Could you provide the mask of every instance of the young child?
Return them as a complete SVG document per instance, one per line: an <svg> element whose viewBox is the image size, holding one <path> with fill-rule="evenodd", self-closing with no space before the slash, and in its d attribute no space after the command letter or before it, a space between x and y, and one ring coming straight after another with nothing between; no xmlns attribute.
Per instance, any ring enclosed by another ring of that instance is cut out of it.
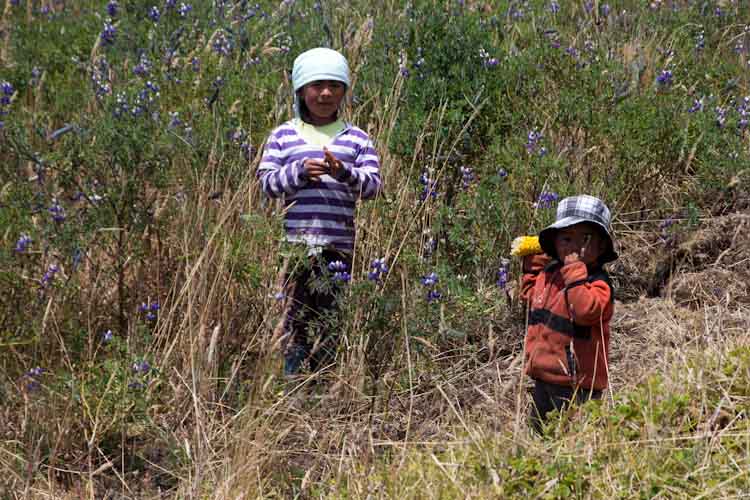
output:
<svg viewBox="0 0 750 500"><path fill-rule="evenodd" d="M299 55L294 61L292 76L295 118L274 129L268 138L257 174L264 192L271 198L284 197L286 241L306 246L310 263L287 278L286 296L290 302L284 325L285 375L293 375L299 372L304 361L309 358L311 371L315 371L331 360L336 348L336 336L324 333L315 340L308 330L322 314L334 310L337 286L348 279L355 236L354 215L356 200L374 198L381 190L378 156L367 134L362 130L340 119L339 110L350 84L349 68L345 57L338 52L327 48L315 48ZM330 287L311 286L316 281L333 275L335 270L337 279Z"/></svg>
<svg viewBox="0 0 750 500"><path fill-rule="evenodd" d="M611 281L602 266L606 263L617 259L610 231L610 211L602 201L592 196L582 195L563 199L557 208L556 221L540 232L539 244L543 253L524 256L521 298L529 303L528 328L525 344L525 371L535 382L530 422L535 430L541 432L548 413L554 410L563 410L573 400L580 402L590 399L598 399L608 383L609 323L613 315L614 297Z"/></svg>

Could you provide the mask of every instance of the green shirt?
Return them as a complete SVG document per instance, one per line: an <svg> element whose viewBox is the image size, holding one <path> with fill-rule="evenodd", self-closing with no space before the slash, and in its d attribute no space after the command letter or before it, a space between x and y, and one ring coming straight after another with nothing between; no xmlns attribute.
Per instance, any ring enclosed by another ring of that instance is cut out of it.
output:
<svg viewBox="0 0 750 500"><path fill-rule="evenodd" d="M307 123L300 119L295 119L294 124L303 140L309 144L315 146L323 147L329 144L335 136L345 129L345 125L343 121L339 119L329 124L321 126L317 126Z"/></svg>

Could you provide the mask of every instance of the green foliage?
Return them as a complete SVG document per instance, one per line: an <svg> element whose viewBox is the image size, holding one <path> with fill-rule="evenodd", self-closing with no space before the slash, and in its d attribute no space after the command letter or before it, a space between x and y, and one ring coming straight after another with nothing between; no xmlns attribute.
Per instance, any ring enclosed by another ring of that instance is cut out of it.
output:
<svg viewBox="0 0 750 500"><path fill-rule="evenodd" d="M390 406L424 373L440 378L455 361L444 353L460 352L474 367L488 356L488 331L516 332L511 291L495 285L501 265L517 278L519 264L505 262L513 237L537 232L554 218L554 207L539 202L543 191L563 196L586 192L602 197L616 214L655 209L685 213L692 228L702 216L743 206L747 188L749 92L747 70L749 6L744 2L568 2L528 1L472 2L417 0L411 2L235 1L195 2L182 14L180 3L122 0L113 15L104 1L38 2L5 2L0 28L0 95L0 304L1 398L9 412L14 469L20 478L44 464L57 467L65 460L92 468L127 455L116 469L147 467L140 457L143 441L170 448L177 476L192 477L190 450L181 443L203 417L224 430L249 405L267 403L281 343L267 333L278 319L278 270L285 257L301 262L304 251L281 247L283 207L262 197L252 172L268 131L289 116L291 92L289 74L295 55L318 44L343 50L356 72L345 114L373 136L383 161L384 195L357 208L358 238L350 284L343 288L339 312L321 322L348 338L338 357L353 364L335 375L355 389L365 388L360 406ZM546 449L465 449L459 479L486 496L588 497L607 490L601 479L618 467L632 475L613 473L615 484L635 483L643 497L681 493L679 481L710 457L704 488L734 487L745 479L728 474L730 461L701 441L685 438L702 430L707 410L729 396L737 413L747 410L747 353L740 350L710 366L724 377L719 387L668 391L662 378L620 397L611 409L592 402L585 409L603 444L584 462L576 445L553 455ZM394 495L405 485L435 482L439 498L465 495L429 455L416 454L398 478L391 476L396 456L383 458L374 481ZM271 487L284 497L284 480L301 492L307 473L294 464L278 464ZM377 281L368 281L370 261L383 257L391 269ZM741 440L719 436L720 444L743 460ZM548 430L557 441L582 429L577 423ZM638 444L656 439L676 439L673 449L652 449ZM521 341L516 334L502 349L512 352ZM132 367L145 359L152 367L144 373ZM437 461L452 463L447 451L438 450ZM421 279L435 272L438 281L428 286ZM104 456L98 464L89 455L99 448ZM327 274L314 286L330 287Z"/></svg>

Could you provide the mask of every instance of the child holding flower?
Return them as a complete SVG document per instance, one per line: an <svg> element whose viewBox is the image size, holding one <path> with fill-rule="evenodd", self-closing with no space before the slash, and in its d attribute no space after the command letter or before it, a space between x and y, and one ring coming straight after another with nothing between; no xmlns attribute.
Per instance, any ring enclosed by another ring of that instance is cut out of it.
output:
<svg viewBox="0 0 750 500"><path fill-rule="evenodd" d="M361 129L342 120L339 115L340 106L351 83L348 64L344 56L328 48L315 48L299 55L294 61L292 76L295 117L273 130L267 140L257 176L265 193L272 198L284 197L286 241L305 246L311 263L289 276L286 296L291 301L284 325L285 375L293 375L299 372L304 361L309 359L311 371L315 371L331 358L336 349L335 337L325 333L314 341L309 331L313 322L335 307L336 290L341 283L348 281L355 235L354 214L357 199L373 199L381 190L378 155L368 135ZM316 281L331 276L331 287L310 286Z"/></svg>
<svg viewBox="0 0 750 500"><path fill-rule="evenodd" d="M592 196L582 195L563 199L558 205L555 222L540 232L537 249L526 238L515 241L512 253L523 257L523 272L521 298L529 304L527 333L525 343L525 371L535 382L530 423L540 433L549 412L564 409L573 401L581 402L590 399L598 399L608 384L609 324L613 314L614 298L612 283L602 265L617 259L610 231L610 211L602 201Z"/></svg>

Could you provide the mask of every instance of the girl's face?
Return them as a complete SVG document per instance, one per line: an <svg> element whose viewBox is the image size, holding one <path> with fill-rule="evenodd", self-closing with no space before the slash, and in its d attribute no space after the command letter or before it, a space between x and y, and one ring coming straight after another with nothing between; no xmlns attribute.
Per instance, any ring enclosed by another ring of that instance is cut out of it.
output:
<svg viewBox="0 0 750 500"><path fill-rule="evenodd" d="M346 85L342 82L331 80L319 80L306 85L300 90L302 98L310 114L309 119L313 125L325 125L331 123L336 119L338 110L346 91Z"/></svg>
<svg viewBox="0 0 750 500"><path fill-rule="evenodd" d="M591 223L580 223L561 229L556 233L554 242L555 250L560 261L564 262L566 257L574 253L588 266L593 265L606 250L606 242L601 236L595 225Z"/></svg>

